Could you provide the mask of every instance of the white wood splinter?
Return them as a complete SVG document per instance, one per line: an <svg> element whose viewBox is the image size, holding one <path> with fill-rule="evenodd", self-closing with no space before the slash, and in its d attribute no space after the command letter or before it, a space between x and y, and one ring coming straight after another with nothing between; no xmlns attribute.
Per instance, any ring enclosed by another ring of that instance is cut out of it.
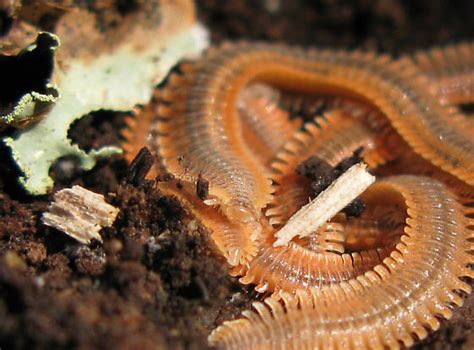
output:
<svg viewBox="0 0 474 350"><path fill-rule="evenodd" d="M48 211L43 214L42 219L43 224L53 227L65 233L83 244L89 244L92 239L102 241L99 231L104 227L108 227L112 225L119 211L119 209L107 203L103 195L88 190L80 186L75 185L71 188L67 188L57 192L54 196L54 200L50 205Z"/></svg>
<svg viewBox="0 0 474 350"><path fill-rule="evenodd" d="M333 182L330 186L292 216L287 222L275 235L277 239L273 246L282 246L288 244L295 236L304 237L316 232L318 228L329 220L361 194L375 181L375 177L366 170L367 165L363 163L358 163L350 168Z"/></svg>

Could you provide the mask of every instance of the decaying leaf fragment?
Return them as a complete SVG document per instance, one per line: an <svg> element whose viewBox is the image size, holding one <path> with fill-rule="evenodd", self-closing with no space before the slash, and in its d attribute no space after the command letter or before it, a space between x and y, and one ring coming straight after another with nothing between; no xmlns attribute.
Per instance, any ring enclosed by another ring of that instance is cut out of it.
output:
<svg viewBox="0 0 474 350"><path fill-rule="evenodd" d="M330 186L292 216L288 221L275 235L278 239L274 242L274 246L282 246L288 244L289 241L295 237L304 237L316 232L319 227L325 223L350 203L369 187L375 181L375 177L370 174L366 169L367 165L359 162L351 167L334 181Z"/></svg>
<svg viewBox="0 0 474 350"><path fill-rule="evenodd" d="M42 218L42 222L46 225L53 227L65 233L82 243L89 244L92 239L103 241L99 233L101 228L111 226L120 210L105 202L104 196L88 190L80 186L75 186L57 192L54 196L54 200L50 205L48 211L43 214Z"/></svg>
<svg viewBox="0 0 474 350"><path fill-rule="evenodd" d="M97 157L110 155L122 151L115 147L107 147L87 152L72 144L66 134L72 122L93 111L104 110L125 111L130 110L137 104L147 103L151 97L153 87L163 79L171 67L180 59L199 54L208 43L205 30L196 22L193 2L189 0L150 0L148 1L137 1L138 7L122 17L120 22L106 23L100 21L96 15L85 10L70 10L58 21L55 32L61 42L56 58L56 64L52 79L60 91L60 98L45 117L31 128L19 131L13 137L5 139L6 144L12 149L13 157L25 175L20 178L20 183L32 194L45 194L51 187L53 182L49 175L49 168L55 160L64 156L76 156L84 170L90 170L95 164Z"/></svg>

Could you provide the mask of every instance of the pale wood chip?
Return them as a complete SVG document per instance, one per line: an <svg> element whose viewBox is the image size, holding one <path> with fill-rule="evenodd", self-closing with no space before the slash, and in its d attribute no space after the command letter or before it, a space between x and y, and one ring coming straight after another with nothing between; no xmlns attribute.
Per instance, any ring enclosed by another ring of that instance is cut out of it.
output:
<svg viewBox="0 0 474 350"><path fill-rule="evenodd" d="M333 182L330 186L292 216L287 222L275 235L277 239L274 243L274 247L288 244L295 236L304 237L316 232L318 228L329 220L361 194L375 181L375 177L366 170L367 164L359 163L350 168Z"/></svg>
<svg viewBox="0 0 474 350"><path fill-rule="evenodd" d="M89 244L92 239L102 241L99 231L104 227L111 226L115 220L119 210L105 201L104 196L88 190L80 186L75 186L57 192L54 197L54 201L50 204L48 211L43 214L42 218L42 222L46 225L53 227L65 233L82 243Z"/></svg>

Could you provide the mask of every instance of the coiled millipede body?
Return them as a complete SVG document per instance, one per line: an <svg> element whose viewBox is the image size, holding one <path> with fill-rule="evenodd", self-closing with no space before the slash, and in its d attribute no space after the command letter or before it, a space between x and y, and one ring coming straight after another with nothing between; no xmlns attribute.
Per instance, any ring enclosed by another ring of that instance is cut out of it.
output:
<svg viewBox="0 0 474 350"><path fill-rule="evenodd" d="M299 306L290 298L283 296L283 305L270 297L262 303L254 303L254 311L246 311L241 319L225 323L210 335L211 344L228 349L264 349L268 348L289 349L367 349L400 348L399 340L406 346L413 345L415 336L424 339L428 329L436 330L440 324L436 316L451 318L451 305L463 305L459 291L470 293L471 287L459 277L474 277L474 273L468 265L474 262L472 254L473 244L470 240L474 233L466 229L474 220L466 218L467 210L457 202L456 198L445 185L425 177L399 176L387 178L376 183L365 194L366 198L375 202L381 201L396 204L407 213L406 224L403 236L390 255L372 269L354 279L326 287L297 292Z"/></svg>
<svg viewBox="0 0 474 350"><path fill-rule="evenodd" d="M316 244L304 240L290 243L287 247L273 247L275 229L264 231L259 254L246 266L240 266L234 270L234 274L243 276L240 280L243 284L255 283L258 291L272 291L277 298L279 291L295 293L297 289L305 289L316 286L335 283L355 277L381 261L387 254L391 241L355 251L344 253L344 239L354 234L353 224L346 222L342 229L335 225L342 225L336 222L323 227L313 236L320 237ZM359 121L352 118L341 110L327 113L325 119L321 119L318 127L308 122L304 130L296 132L293 137L284 145L283 150L276 155L270 175L274 183L274 197L265 213L270 224L277 228L284 223L300 208L306 203L309 196L308 181L303 176L296 173L297 165L315 153L320 159L333 166L352 154L352 151L362 146L365 147L365 157L369 164L374 167L385 161L380 148L375 147L378 141L376 135ZM363 236L376 222L374 218L367 217L364 230L360 225L355 229ZM384 235L397 236L393 232L399 229L395 226Z"/></svg>
<svg viewBox="0 0 474 350"><path fill-rule="evenodd" d="M473 278L474 204L474 132L472 119L462 113L457 104L473 103L474 44L467 43L434 49L396 60L371 53L292 48L278 45L239 43L212 49L197 63L185 63L155 96L155 103L145 108L143 122L153 135L142 142L157 153L172 180L156 184L166 194L176 196L209 230L217 249L232 267L230 274L240 277L242 283L255 285L258 292L271 292L272 296L254 305L254 311L245 311L242 319L223 323L209 337L211 345L227 349L329 349L398 348L411 345L439 327L438 317L451 318L453 305L462 305L462 293L471 293L465 278ZM361 197L367 208L359 218L339 214L308 237L293 239L287 246L274 247L275 232L307 202L311 192L310 180L297 172L297 166L312 156L332 168L358 150L378 179ZM130 153L136 150L144 132L138 129L141 121L130 121L125 148ZM196 196L195 184L204 179L209 186L205 196ZM316 112L310 119L305 106ZM298 117L305 114L304 124Z"/></svg>
<svg viewBox="0 0 474 350"><path fill-rule="evenodd" d="M200 175L210 182L210 198L230 220L242 222L237 245L228 245L226 254L231 264L246 263L254 256L259 235L259 224L260 212L268 203L271 197L271 187L265 169L244 141L243 132L246 122L238 116L236 105L242 91L249 83L256 81L272 85L278 88L308 94L333 94L355 98L369 104L382 113L397 131L416 152L437 166L453 174L470 185L474 184L473 159L474 141L463 132L456 132L466 126L459 120L448 116L453 112L442 106L426 89L425 76L418 74L417 66L407 59L393 62L388 57L356 52L351 53L338 51L290 49L283 46L259 44L234 44L209 52L205 60L182 68L185 74L172 76L168 85L162 94L162 103L159 112L161 118L156 127L160 136L156 141L165 165L172 174L194 182Z"/></svg>

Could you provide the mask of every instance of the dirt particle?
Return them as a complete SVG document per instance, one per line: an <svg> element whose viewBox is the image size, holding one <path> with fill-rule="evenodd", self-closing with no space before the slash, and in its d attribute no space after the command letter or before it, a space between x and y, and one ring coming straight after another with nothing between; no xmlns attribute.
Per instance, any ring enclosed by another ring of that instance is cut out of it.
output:
<svg viewBox="0 0 474 350"><path fill-rule="evenodd" d="M44 244L31 241L27 241L29 242L26 242L22 250L23 255L26 257L27 262L33 265L37 265L41 263L46 259L47 253L46 246L45 248Z"/></svg>
<svg viewBox="0 0 474 350"><path fill-rule="evenodd" d="M107 262L105 253L103 249L99 247L92 249L90 247L83 245L72 247L69 253L70 256L76 271L83 275L97 276L103 273Z"/></svg>
<svg viewBox="0 0 474 350"><path fill-rule="evenodd" d="M117 254L121 252L123 248L123 243L118 239L112 239L109 241L105 242L105 248L108 255L113 255Z"/></svg>

